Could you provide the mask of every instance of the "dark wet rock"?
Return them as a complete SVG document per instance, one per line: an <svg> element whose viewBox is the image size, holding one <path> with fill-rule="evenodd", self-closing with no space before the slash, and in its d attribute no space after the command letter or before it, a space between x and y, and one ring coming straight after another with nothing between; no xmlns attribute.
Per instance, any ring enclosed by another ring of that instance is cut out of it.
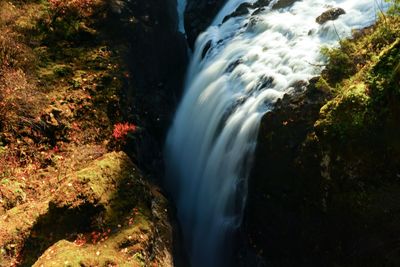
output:
<svg viewBox="0 0 400 267"><path fill-rule="evenodd" d="M316 22L319 24L323 24L328 21L332 20L336 20L339 16L344 14L346 13L344 9L340 8L330 8L330 9L324 12L318 17L316 18Z"/></svg>
<svg viewBox="0 0 400 267"><path fill-rule="evenodd" d="M245 235L249 246L254 248L253 252L244 252L247 258L258 254L258 258L254 258L258 264L264 264L268 261L275 263L271 266L289 266L293 263L297 266L305 266L296 261L290 262L293 259L298 259L303 251L302 246L307 244L301 237L305 231L301 228L308 218L301 214L303 201L314 201L315 196L312 190L321 186L313 180L313 176L307 177L299 177L297 159L302 149L302 144L313 129L314 122L317 120L321 106L327 101L329 94L320 90L308 89L308 91L299 92L291 96L287 95L277 102L273 111L265 114L260 127L254 167L249 182L248 203L244 223ZM280 261L286 257L288 261L286 265ZM318 226L318 219L316 219L314 226Z"/></svg>
<svg viewBox="0 0 400 267"><path fill-rule="evenodd" d="M212 42L213 41L209 40L204 47L202 53L202 58L204 58L212 46Z"/></svg>
<svg viewBox="0 0 400 267"><path fill-rule="evenodd" d="M292 5L297 1L299 0L280 0L278 1L273 5L272 9L277 9L284 8L288 7Z"/></svg>
<svg viewBox="0 0 400 267"><path fill-rule="evenodd" d="M207 28L215 17L218 12L223 5L227 1L223 0L187 0L187 6L185 12L185 28L188 42L190 47L193 48L197 36Z"/></svg>
<svg viewBox="0 0 400 267"><path fill-rule="evenodd" d="M259 81L257 86L258 90L262 90L264 89L271 88L273 86L274 82L274 78L271 76L262 76Z"/></svg>
<svg viewBox="0 0 400 267"><path fill-rule="evenodd" d="M234 12L225 17L224 18L222 22L223 23L230 19L231 18L237 17L245 15L249 13L249 9L252 8L253 5L249 3L245 2L240 5L239 6Z"/></svg>
<svg viewBox="0 0 400 267"><path fill-rule="evenodd" d="M252 4L247 2L243 3L232 13L225 17L224 18L222 24L231 18L242 16L248 14L250 9L255 9L255 10L252 14L252 15L256 15L260 13L260 12L264 10L264 8L270 4L271 0L258 0L258 1Z"/></svg>
<svg viewBox="0 0 400 267"><path fill-rule="evenodd" d="M303 80L299 80L299 81L294 82L289 86L291 87L296 91L303 91L307 88L308 84L308 82Z"/></svg>
<svg viewBox="0 0 400 267"><path fill-rule="evenodd" d="M228 73L233 71L236 67L242 63L243 63L243 59L240 58L234 61L229 64L226 70L227 73L228 71Z"/></svg>

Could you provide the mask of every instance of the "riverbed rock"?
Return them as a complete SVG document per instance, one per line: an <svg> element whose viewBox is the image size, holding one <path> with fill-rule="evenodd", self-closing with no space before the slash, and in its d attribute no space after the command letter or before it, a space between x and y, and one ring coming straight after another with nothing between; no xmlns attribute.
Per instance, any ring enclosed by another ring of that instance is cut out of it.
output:
<svg viewBox="0 0 400 267"><path fill-rule="evenodd" d="M321 25L331 20L336 20L339 16L344 14L346 13L344 9L337 7L333 7L335 8L330 8L330 9L324 12L319 16L316 18L316 22Z"/></svg>

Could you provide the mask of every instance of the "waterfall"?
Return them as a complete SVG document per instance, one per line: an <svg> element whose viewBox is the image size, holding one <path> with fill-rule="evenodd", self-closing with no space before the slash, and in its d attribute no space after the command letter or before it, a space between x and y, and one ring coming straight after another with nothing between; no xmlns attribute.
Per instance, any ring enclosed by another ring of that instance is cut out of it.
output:
<svg viewBox="0 0 400 267"><path fill-rule="evenodd" d="M285 94L289 94L299 89L295 85L306 81L320 73L324 60L320 53L321 46L337 46L339 38L350 37L352 29L365 27L374 23L377 9L372 0L306 0L298 1L285 8L275 9L271 7L278 1L271 1L269 5L258 9L256 1L228 0L208 29L198 37L190 66L187 73L184 96L179 106L167 137L165 151L167 173L166 178L166 187L172 195L176 204L185 242L192 266L232 266L234 235L241 222L247 194L247 178L256 144L259 125L263 114L272 110L275 102ZM316 22L316 18L331 7L341 7L347 12L337 19L320 25ZM244 2L248 2L249 13L223 20Z"/></svg>

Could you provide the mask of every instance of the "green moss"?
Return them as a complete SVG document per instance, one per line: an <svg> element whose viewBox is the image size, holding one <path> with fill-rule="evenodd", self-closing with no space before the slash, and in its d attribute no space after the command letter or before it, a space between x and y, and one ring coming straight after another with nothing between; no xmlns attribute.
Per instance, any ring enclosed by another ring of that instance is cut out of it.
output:
<svg viewBox="0 0 400 267"><path fill-rule="evenodd" d="M368 81L372 90L372 94L376 101L380 101L384 99L381 99L393 95L400 96L400 91L398 81L399 77L400 47L400 39L398 39L381 52L376 63L373 66L368 76Z"/></svg>
<svg viewBox="0 0 400 267"><path fill-rule="evenodd" d="M84 266L119 266L124 267L133 266L141 266L140 262L134 257L127 257L126 253L114 249L114 247L107 244L103 244L98 246L88 245L84 245L80 248L73 243L65 240L61 240L45 252L37 262L32 266L69 266L73 267Z"/></svg>
<svg viewBox="0 0 400 267"><path fill-rule="evenodd" d="M329 48L323 47L321 50L322 54L328 58L328 63L325 70L326 74L325 76L327 80L333 84L335 84L348 77L354 74L357 70L355 65L353 55L356 48L354 44L348 40L341 40L339 48Z"/></svg>
<svg viewBox="0 0 400 267"><path fill-rule="evenodd" d="M395 101L396 96L400 95L400 87L398 83L400 55L398 35L399 37L400 20L396 17L382 18L374 27L359 32L351 39L342 40L340 47L332 49L323 48L322 52L328 57L328 64L322 78L318 82L317 86L328 89L335 86L335 97L320 109L320 118L315 124L318 135L331 141L335 140L343 144L355 142L362 143L377 137L378 130L386 119L385 115L391 112L389 102ZM389 27L387 23L392 23Z"/></svg>
<svg viewBox="0 0 400 267"><path fill-rule="evenodd" d="M56 76L57 77L66 77L72 74L72 68L70 66L64 65L58 65L53 68L53 72Z"/></svg>
<svg viewBox="0 0 400 267"><path fill-rule="evenodd" d="M370 106L371 100L367 93L365 84L361 82L362 83L353 84L345 88L342 88L340 92L336 97L321 108L320 114L320 118L315 125L317 132L326 137L330 138L334 138L340 141L349 141L355 138L359 138L373 122L374 118L370 113Z"/></svg>

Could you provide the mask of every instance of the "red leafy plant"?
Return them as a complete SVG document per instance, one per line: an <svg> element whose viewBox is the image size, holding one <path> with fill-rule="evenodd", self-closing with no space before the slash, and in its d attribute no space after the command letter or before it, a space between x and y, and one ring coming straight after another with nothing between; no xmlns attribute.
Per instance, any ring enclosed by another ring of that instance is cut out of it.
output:
<svg viewBox="0 0 400 267"><path fill-rule="evenodd" d="M134 124L126 122L127 123L117 123L114 125L113 136L117 141L125 141L129 133L134 133L137 129L137 128Z"/></svg>

